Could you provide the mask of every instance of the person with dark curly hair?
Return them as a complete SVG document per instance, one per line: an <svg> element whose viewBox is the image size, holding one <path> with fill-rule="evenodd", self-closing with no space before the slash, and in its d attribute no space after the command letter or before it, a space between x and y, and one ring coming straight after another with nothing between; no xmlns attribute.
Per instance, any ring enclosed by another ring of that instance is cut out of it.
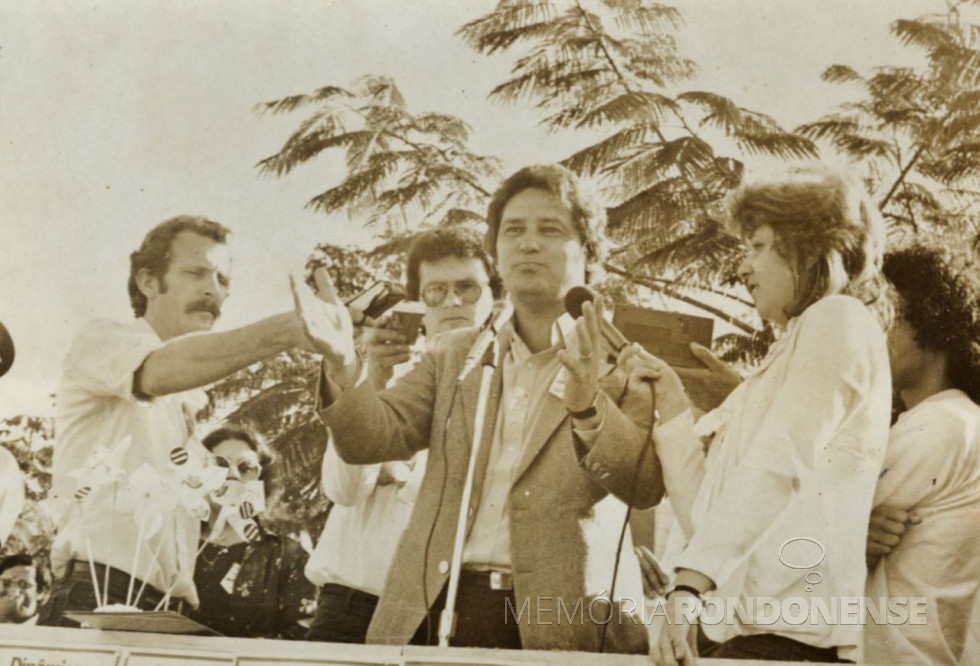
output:
<svg viewBox="0 0 980 666"><path fill-rule="evenodd" d="M961 664L971 624L980 622L971 612L980 588L980 542L977 538L977 517L980 513L980 312L980 291L976 283L956 271L940 249L917 245L885 255L883 271L894 287L898 316L887 337L894 389L900 394L906 408L891 430L885 460L874 498L867 545L869 572L866 594L871 600L902 597L925 599L925 623L894 624L869 620L866 635L866 659L871 663Z"/></svg>

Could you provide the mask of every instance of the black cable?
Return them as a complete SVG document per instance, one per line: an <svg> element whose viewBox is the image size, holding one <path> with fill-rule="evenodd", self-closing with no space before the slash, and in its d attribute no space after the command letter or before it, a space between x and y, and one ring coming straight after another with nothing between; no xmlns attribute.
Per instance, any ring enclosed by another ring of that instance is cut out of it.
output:
<svg viewBox="0 0 980 666"><path fill-rule="evenodd" d="M615 590L626 531L628 527L635 498L639 472L648 449L648 442L652 447L653 431L657 419L652 418L648 435L641 450L633 473L627 505L627 510L620 533L617 548L609 595L610 611L610 620L602 625L598 652L603 654L608 626L613 620L612 615L615 608ZM651 391L654 398L654 404L651 409L655 411L655 388L651 385ZM624 390L623 398L627 395Z"/></svg>

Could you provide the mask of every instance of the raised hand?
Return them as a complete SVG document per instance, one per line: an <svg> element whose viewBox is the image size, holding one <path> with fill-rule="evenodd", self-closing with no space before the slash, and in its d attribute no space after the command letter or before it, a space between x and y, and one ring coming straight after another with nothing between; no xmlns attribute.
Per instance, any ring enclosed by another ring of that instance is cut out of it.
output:
<svg viewBox="0 0 980 666"><path fill-rule="evenodd" d="M704 369L678 368L677 373L681 378L692 401L696 406L704 411L709 411L717 407L738 386L742 379L739 375L704 346L692 342L690 347L692 354L706 366Z"/></svg>
<svg viewBox="0 0 980 666"><path fill-rule="evenodd" d="M314 272L314 279L317 291L315 296L303 281L298 281L294 275L290 275L290 284L293 295L296 315L301 323L311 349L322 355L328 373L337 381L351 373L356 363L356 353L354 343L354 329L348 309L338 296L326 269L321 267Z"/></svg>
<svg viewBox="0 0 980 666"><path fill-rule="evenodd" d="M599 329L598 317L602 316L602 303L585 302L582 306L582 315L575 322L575 340L568 348L558 351L558 358L568 372L569 377L565 389L564 398L566 409L571 412L580 412L592 405L598 392L598 379L602 339Z"/></svg>

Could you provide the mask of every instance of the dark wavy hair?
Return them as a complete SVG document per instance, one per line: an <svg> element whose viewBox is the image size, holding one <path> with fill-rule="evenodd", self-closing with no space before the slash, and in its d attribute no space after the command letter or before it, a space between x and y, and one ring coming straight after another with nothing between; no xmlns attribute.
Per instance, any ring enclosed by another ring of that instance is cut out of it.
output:
<svg viewBox="0 0 980 666"><path fill-rule="evenodd" d="M35 583L38 594L43 596L48 590L51 583L51 577L41 560L36 558L28 553L19 553L5 556L0 562L0 574L14 567L35 567Z"/></svg>
<svg viewBox="0 0 980 666"><path fill-rule="evenodd" d="M496 270L495 263L487 251L481 235L474 230L458 226L440 228L422 233L413 241L407 256L406 279L406 289L408 298L412 300L420 300L420 267L423 262L436 262L446 258L468 259L473 258L480 260L485 268L493 298L499 298L501 294L501 282Z"/></svg>
<svg viewBox="0 0 980 666"><path fill-rule="evenodd" d="M975 280L956 270L950 252L922 244L915 244L886 254L884 262L884 274L897 292L899 313L913 327L916 341L922 348L946 353L948 374L953 386L963 391L976 403L980 403L980 290Z"/></svg>
<svg viewBox="0 0 980 666"><path fill-rule="evenodd" d="M745 184L731 194L728 202L731 227L745 237L763 225L771 226L776 236L775 250L794 268L796 300L785 314L790 318L800 315L808 307L825 296L838 293L854 296L876 311L883 325L890 323L890 307L886 297L887 287L880 272L885 240L885 227L883 219L860 185L821 165L814 165L790 170L778 178Z"/></svg>
<svg viewBox="0 0 980 666"><path fill-rule="evenodd" d="M486 248L496 260L496 244L504 207L516 195L528 189L538 189L551 193L570 211L572 222L586 252L588 270L590 274L595 265L599 263L605 254L605 241L606 211L596 197L585 191L579 178L570 170L560 165L555 164L524 167L506 179L494 194L489 204L487 215L488 230L486 238Z"/></svg>
<svg viewBox="0 0 980 666"><path fill-rule="evenodd" d="M267 500L272 490L270 486L271 478L270 467L275 459L275 455L262 435L253 429L239 426L228 425L219 428L211 432L202 439L202 444L210 452L223 442L234 439L242 441L257 454L262 470L259 478L264 484Z"/></svg>
<svg viewBox="0 0 980 666"><path fill-rule="evenodd" d="M230 230L221 224L205 217L182 215L167 220L157 225L145 236L139 249L130 255L130 273L127 287L132 308L136 317L141 317L145 315L147 304L146 297L140 290L136 281L140 270L147 269L152 276L161 280L168 270L173 240L180 232L189 231L210 238L220 243L226 243Z"/></svg>

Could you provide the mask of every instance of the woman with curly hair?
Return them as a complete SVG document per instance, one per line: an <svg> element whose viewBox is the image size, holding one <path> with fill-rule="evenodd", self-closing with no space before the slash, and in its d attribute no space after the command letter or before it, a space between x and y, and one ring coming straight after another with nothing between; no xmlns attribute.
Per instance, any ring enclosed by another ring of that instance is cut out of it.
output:
<svg viewBox="0 0 980 666"><path fill-rule="evenodd" d="M859 657L862 626L836 621L810 611L818 607L836 613L839 599L863 597L866 574L864 551L868 515L887 440L891 395L883 320L888 310L880 270L884 237L883 222L858 185L821 168L794 171L776 180L744 185L731 195L730 217L747 244L747 255L737 270L761 317L781 331L762 363L720 406L694 423L692 405L676 372L662 360L638 350L629 358L630 390L642 390L642 381L653 380L659 420L653 437L663 469L664 481L687 544L675 560L675 585L666 595L665 618L651 652L660 663L686 662L694 653L713 658L789 660L829 662ZM653 563L641 561L649 578ZM712 442L707 454L701 437Z"/></svg>
<svg viewBox="0 0 980 666"><path fill-rule="evenodd" d="M921 663L940 664L977 663L963 659L971 623L975 630L980 618L971 614L980 588L980 540L977 535L980 495L980 291L977 284L955 269L946 252L918 244L886 255L883 271L894 288L898 316L887 337L894 385L906 408L892 428L884 464L874 498L867 548L869 575L866 594L872 600L901 597L925 600L924 622L895 624L868 622L866 658L871 663Z"/></svg>

